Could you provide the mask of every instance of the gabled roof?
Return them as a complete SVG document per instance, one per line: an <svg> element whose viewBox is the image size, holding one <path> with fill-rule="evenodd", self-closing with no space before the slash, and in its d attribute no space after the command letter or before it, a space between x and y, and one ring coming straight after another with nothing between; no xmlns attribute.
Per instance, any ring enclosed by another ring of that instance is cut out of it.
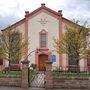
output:
<svg viewBox="0 0 90 90"><path fill-rule="evenodd" d="M45 4L41 4L41 7L38 8L29 14L30 17L32 15L43 9L52 13L58 16L61 15L59 13L45 6Z"/></svg>
<svg viewBox="0 0 90 90"><path fill-rule="evenodd" d="M25 18L9 26L4 29L0 30L2 31L14 28L17 26L18 26L24 23L25 19Z"/></svg>
<svg viewBox="0 0 90 90"><path fill-rule="evenodd" d="M45 6L44 2L42 5L41 3L41 7L38 8L32 12L28 14L28 17L30 17L36 13L42 10L45 10L57 16L57 17L62 16L62 11L63 10L60 10L57 12ZM23 19L19 21L14 24L13 24L10 26L2 30L3 32L3 30L12 29L24 23L25 22L25 18L23 18ZM62 17L63 21L66 21L67 24L67 22L71 24L76 24L71 21L63 17Z"/></svg>

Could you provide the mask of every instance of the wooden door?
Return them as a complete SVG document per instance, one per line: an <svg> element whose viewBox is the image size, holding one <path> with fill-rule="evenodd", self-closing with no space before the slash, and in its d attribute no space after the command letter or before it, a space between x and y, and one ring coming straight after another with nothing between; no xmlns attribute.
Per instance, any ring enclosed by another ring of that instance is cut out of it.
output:
<svg viewBox="0 0 90 90"><path fill-rule="evenodd" d="M90 66L90 60L88 58L87 62L87 66Z"/></svg>
<svg viewBox="0 0 90 90"><path fill-rule="evenodd" d="M0 58L0 65L3 65L3 59Z"/></svg>
<svg viewBox="0 0 90 90"><path fill-rule="evenodd" d="M39 71L44 71L45 69L45 63L48 59L48 55L42 54L43 55L39 55Z"/></svg>

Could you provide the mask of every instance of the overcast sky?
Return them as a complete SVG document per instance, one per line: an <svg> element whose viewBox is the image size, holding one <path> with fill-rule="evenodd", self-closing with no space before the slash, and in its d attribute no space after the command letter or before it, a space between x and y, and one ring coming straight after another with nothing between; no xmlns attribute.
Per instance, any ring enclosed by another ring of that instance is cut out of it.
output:
<svg viewBox="0 0 90 90"><path fill-rule="evenodd" d="M56 11L61 10L63 10L63 16L68 19L72 20L73 19L80 20L83 24L83 22L88 21L89 25L90 23L90 0L0 0L0 29L4 28L10 25L23 18L24 18L24 12L27 10L31 11L30 12L36 9L41 6L41 3L45 3L47 7L48 7Z"/></svg>

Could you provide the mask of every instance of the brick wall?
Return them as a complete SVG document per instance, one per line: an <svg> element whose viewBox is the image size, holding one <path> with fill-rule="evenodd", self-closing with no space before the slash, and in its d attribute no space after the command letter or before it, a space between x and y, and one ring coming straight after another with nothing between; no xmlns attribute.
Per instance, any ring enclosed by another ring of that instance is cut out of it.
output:
<svg viewBox="0 0 90 90"><path fill-rule="evenodd" d="M7 76L0 76L0 86L13 86L20 87L21 85L21 78L19 77Z"/></svg>
<svg viewBox="0 0 90 90"><path fill-rule="evenodd" d="M53 88L63 88L67 89L65 88L70 89L90 89L90 79L88 78L78 78L80 77L76 78L71 77L73 78L66 77L68 78L53 78Z"/></svg>

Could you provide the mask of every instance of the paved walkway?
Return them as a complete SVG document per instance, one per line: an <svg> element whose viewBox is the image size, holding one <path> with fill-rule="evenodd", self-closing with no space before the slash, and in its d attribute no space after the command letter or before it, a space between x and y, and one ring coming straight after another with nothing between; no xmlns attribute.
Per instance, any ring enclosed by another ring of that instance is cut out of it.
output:
<svg viewBox="0 0 90 90"><path fill-rule="evenodd" d="M45 88L29 88L25 89L27 88L14 87L6 87L2 86L4 87L0 86L0 90L41 90L45 90Z"/></svg>
<svg viewBox="0 0 90 90"><path fill-rule="evenodd" d="M4 87L0 86L0 90L90 90L88 89L50 89L38 88L30 88L26 89L17 87Z"/></svg>

